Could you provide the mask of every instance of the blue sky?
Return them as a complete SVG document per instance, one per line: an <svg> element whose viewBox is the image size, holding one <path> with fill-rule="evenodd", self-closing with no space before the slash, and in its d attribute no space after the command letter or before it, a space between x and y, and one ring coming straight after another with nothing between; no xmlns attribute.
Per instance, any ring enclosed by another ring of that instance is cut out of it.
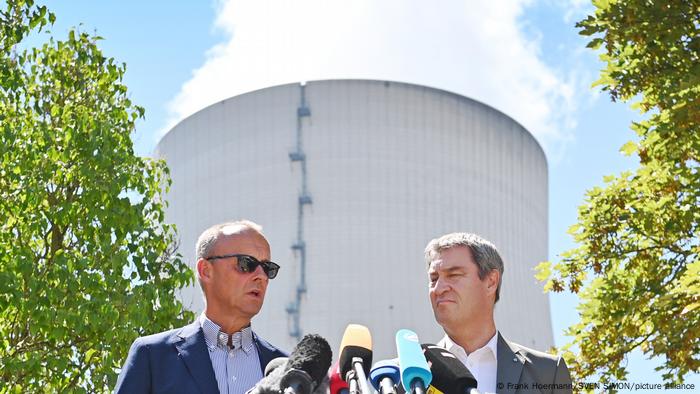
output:
<svg viewBox="0 0 700 394"><path fill-rule="evenodd" d="M611 103L607 95L589 89L602 66L595 53L585 47L586 39L579 36L573 24L593 8L582 0L515 0L499 2L364 0L350 2L311 0L293 2L273 0L243 1L99 1L75 0L67 2L50 1L46 4L58 15L52 33L61 40L71 25L104 37L100 45L105 54L127 64L125 81L134 102L146 108L146 119L139 122L134 137L136 152L150 155L159 137L178 120L218 100L256 88L308 79L343 78L389 79L423 84L464 94L502 110L533 132L546 149L549 165L549 259L574 246L565 230L576 221L577 210L587 189L602 184L603 176L636 167L636 160L619 154L619 147L634 136L627 126L640 116L623 103ZM550 295L556 345L564 344L563 329L577 321L574 295ZM653 363L637 355L629 358L630 382L660 382ZM700 376L690 378L699 387Z"/></svg>

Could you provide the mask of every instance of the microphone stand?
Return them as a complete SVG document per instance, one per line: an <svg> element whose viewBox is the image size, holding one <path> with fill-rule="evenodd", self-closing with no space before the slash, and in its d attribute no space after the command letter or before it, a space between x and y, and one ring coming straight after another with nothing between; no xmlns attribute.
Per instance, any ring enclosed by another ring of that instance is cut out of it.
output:
<svg viewBox="0 0 700 394"><path fill-rule="evenodd" d="M411 389L411 393L414 394L426 394L426 390L422 380L418 378L416 378L410 383Z"/></svg>
<svg viewBox="0 0 700 394"><path fill-rule="evenodd" d="M352 362L353 368L355 371L357 378L359 382L360 389L363 394L369 394L373 392L369 387L368 380L364 372L362 359L358 357L354 357Z"/></svg>
<svg viewBox="0 0 700 394"><path fill-rule="evenodd" d="M348 383L349 387L349 394L370 394L374 392L370 390L367 378L364 371L363 366L363 362L362 358L358 357L354 357L352 360L352 369L347 372L346 379Z"/></svg>

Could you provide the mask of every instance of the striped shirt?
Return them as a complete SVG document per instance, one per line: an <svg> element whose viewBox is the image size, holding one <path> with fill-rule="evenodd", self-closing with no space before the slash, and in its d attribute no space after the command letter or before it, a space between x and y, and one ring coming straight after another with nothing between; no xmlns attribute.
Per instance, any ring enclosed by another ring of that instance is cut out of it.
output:
<svg viewBox="0 0 700 394"><path fill-rule="evenodd" d="M199 319L202 328L220 394L243 394L263 378L257 349L254 343L252 330L250 325L233 334L231 340L233 348L228 347L229 335L220 331L220 326L209 320L203 312Z"/></svg>

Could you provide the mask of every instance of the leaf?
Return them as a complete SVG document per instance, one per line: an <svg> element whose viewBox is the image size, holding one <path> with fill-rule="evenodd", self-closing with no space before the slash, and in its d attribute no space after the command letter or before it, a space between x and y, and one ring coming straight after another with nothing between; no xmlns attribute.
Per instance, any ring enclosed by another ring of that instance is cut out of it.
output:
<svg viewBox="0 0 700 394"><path fill-rule="evenodd" d="M543 261L538 264L534 269L536 272L535 277L537 280L542 282L546 281L550 278L552 271L552 264L547 261Z"/></svg>
<svg viewBox="0 0 700 394"><path fill-rule="evenodd" d="M600 47L603 43L604 42L602 38L594 38L594 39L590 41L587 45L587 47L596 50L600 48Z"/></svg>
<svg viewBox="0 0 700 394"><path fill-rule="evenodd" d="M698 301L693 303L692 303L684 307L682 311L681 310L681 315L685 315L700 307L700 301Z"/></svg>
<svg viewBox="0 0 700 394"><path fill-rule="evenodd" d="M620 152L627 156L629 156L636 152L638 148L638 145L633 141L628 141L620 148Z"/></svg>

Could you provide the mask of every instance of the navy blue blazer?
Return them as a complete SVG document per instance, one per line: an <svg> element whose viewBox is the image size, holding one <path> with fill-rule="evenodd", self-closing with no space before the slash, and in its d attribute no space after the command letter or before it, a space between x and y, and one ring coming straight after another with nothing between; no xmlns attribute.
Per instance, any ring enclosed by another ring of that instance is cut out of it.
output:
<svg viewBox="0 0 700 394"><path fill-rule="evenodd" d="M115 387L115 393L218 393L218 386L208 352L203 332L199 322L196 321L184 327L136 339L132 345ZM259 357L262 372L273 358L288 356L286 354L253 333L253 338Z"/></svg>

